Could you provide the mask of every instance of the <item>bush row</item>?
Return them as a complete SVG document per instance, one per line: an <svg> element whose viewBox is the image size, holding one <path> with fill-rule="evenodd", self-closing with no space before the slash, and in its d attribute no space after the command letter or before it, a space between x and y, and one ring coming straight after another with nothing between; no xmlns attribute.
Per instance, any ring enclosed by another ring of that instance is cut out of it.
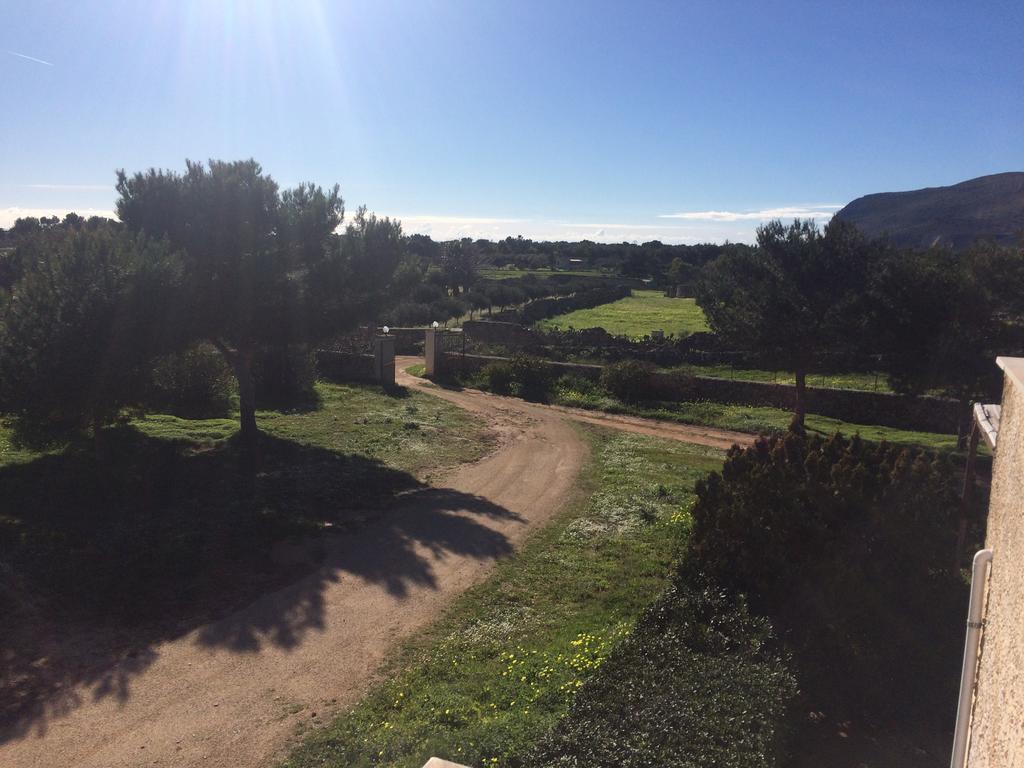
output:
<svg viewBox="0 0 1024 768"><path fill-rule="evenodd" d="M160 357L153 362L148 386L142 397L144 408L151 411L167 413L187 418L208 418L228 415L231 411L236 391L235 379L222 356L215 349L199 346L182 353ZM292 347L265 351L254 359L253 372L257 402L261 408L282 409L300 406L315 399L316 366L314 358L306 348Z"/></svg>

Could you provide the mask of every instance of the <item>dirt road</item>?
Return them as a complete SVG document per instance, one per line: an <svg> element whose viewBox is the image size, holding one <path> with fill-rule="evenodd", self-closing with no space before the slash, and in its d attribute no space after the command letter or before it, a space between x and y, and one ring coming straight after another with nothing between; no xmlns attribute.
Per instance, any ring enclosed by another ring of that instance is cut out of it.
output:
<svg viewBox="0 0 1024 768"><path fill-rule="evenodd" d="M586 458L587 447L568 419L721 447L747 436L534 405L478 392L441 390L403 373L415 359L399 359L399 382L437 395L481 416L500 435L498 449L485 459L455 471L434 488L419 491L358 534L338 538L315 573L286 588L263 597L241 611L147 650L143 659L130 658L104 676L118 685L94 685L67 692L28 732L0 735L0 764L6 768L45 766L116 768L141 765L255 767L273 762L301 722L321 722L365 692L389 650L436 618L457 595L486 576L496 559L513 551L532 529L544 524L571 497L575 479Z"/></svg>
<svg viewBox="0 0 1024 768"><path fill-rule="evenodd" d="M738 443L742 445L750 444L753 438L750 434L701 426L689 425L623 415L617 415L560 406L534 406L549 412L557 412L572 420L614 429L707 446L725 450ZM423 361L419 357L398 356L396 360L396 380L401 384L434 394L469 410L486 412L493 407L512 407L523 402L518 399L493 395L475 390L449 390L440 388L423 379L411 376L404 372L406 368Z"/></svg>

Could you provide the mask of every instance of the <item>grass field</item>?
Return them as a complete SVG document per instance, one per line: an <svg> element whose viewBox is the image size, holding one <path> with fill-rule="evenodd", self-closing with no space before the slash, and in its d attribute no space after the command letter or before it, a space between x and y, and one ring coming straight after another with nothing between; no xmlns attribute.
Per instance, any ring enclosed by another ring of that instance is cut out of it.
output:
<svg viewBox="0 0 1024 768"><path fill-rule="evenodd" d="M649 602L662 591L689 519L685 513L696 478L721 465L721 453L695 446L587 428L594 458L579 480L579 498L555 522L532 537L519 555L500 564L494 576L462 597L434 627L394 657L385 676L387 681L326 729L311 734L284 764L292 768L312 766L421 766L432 754L475 766L500 766L533 743L566 711L574 693Z"/></svg>
<svg viewBox="0 0 1024 768"><path fill-rule="evenodd" d="M541 321L536 326L543 330L557 329L562 330L600 327L612 334L637 338L650 334L652 330L661 329L666 335L685 336L695 332L708 330L704 316L694 299L676 299L666 298L661 291L647 290L635 290L632 296L610 303L587 309L578 310Z"/></svg>
<svg viewBox="0 0 1024 768"><path fill-rule="evenodd" d="M795 385L795 377L792 373L754 369L735 368L729 365L690 365L675 366L672 370L679 370L692 375L716 377L740 380ZM806 385L816 387L887 392L892 391L884 374L868 373L840 373L836 374L808 374Z"/></svg>
<svg viewBox="0 0 1024 768"><path fill-rule="evenodd" d="M438 398L402 389L388 394L375 387L319 383L317 408L294 413L260 412L257 419L262 430L256 466L250 470L236 438L237 421L230 419L189 420L156 413L104 430L101 457L87 438L41 455L14 445L9 425L0 426L0 487L4 487L0 521L0 552L33 593L60 601L72 610L89 609L95 615L111 611L143 619L147 609L186 610L197 595L230 595L235 587L250 592L266 576L266 549L286 536L304 536L355 525L403 491L414 488L438 470L477 459L489 449L489 436L472 416Z"/></svg>
<svg viewBox="0 0 1024 768"><path fill-rule="evenodd" d="M715 403L707 401L633 405L624 403L611 396L590 391L560 390L555 393L555 402L563 405L645 417L757 434L786 430L792 419L792 412L776 408ZM956 451L956 435L914 431L876 425L855 424L815 414L807 414L805 425L808 431L826 435L839 431L846 435L858 434L866 440L885 441L899 445L915 446L933 450Z"/></svg>

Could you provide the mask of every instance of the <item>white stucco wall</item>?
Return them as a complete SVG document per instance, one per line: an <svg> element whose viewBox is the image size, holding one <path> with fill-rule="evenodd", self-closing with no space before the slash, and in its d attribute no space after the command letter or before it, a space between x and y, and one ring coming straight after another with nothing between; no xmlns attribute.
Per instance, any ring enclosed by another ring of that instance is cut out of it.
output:
<svg viewBox="0 0 1024 768"><path fill-rule="evenodd" d="M1000 358L1005 373L1004 388L985 545L994 551L989 584L987 612L978 671L978 680L967 763L970 768L1024 768L1024 358Z"/></svg>

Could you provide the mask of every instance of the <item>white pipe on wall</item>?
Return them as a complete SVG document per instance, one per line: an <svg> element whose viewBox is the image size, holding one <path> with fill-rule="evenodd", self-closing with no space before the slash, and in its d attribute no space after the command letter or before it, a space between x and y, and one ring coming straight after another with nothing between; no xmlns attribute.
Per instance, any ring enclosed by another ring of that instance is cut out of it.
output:
<svg viewBox="0 0 1024 768"><path fill-rule="evenodd" d="M973 559L971 587L963 664L951 762L951 768L964 768L966 758L977 667L978 654L983 624L984 598L987 570L993 558L993 549L984 549L977 552Z"/></svg>

